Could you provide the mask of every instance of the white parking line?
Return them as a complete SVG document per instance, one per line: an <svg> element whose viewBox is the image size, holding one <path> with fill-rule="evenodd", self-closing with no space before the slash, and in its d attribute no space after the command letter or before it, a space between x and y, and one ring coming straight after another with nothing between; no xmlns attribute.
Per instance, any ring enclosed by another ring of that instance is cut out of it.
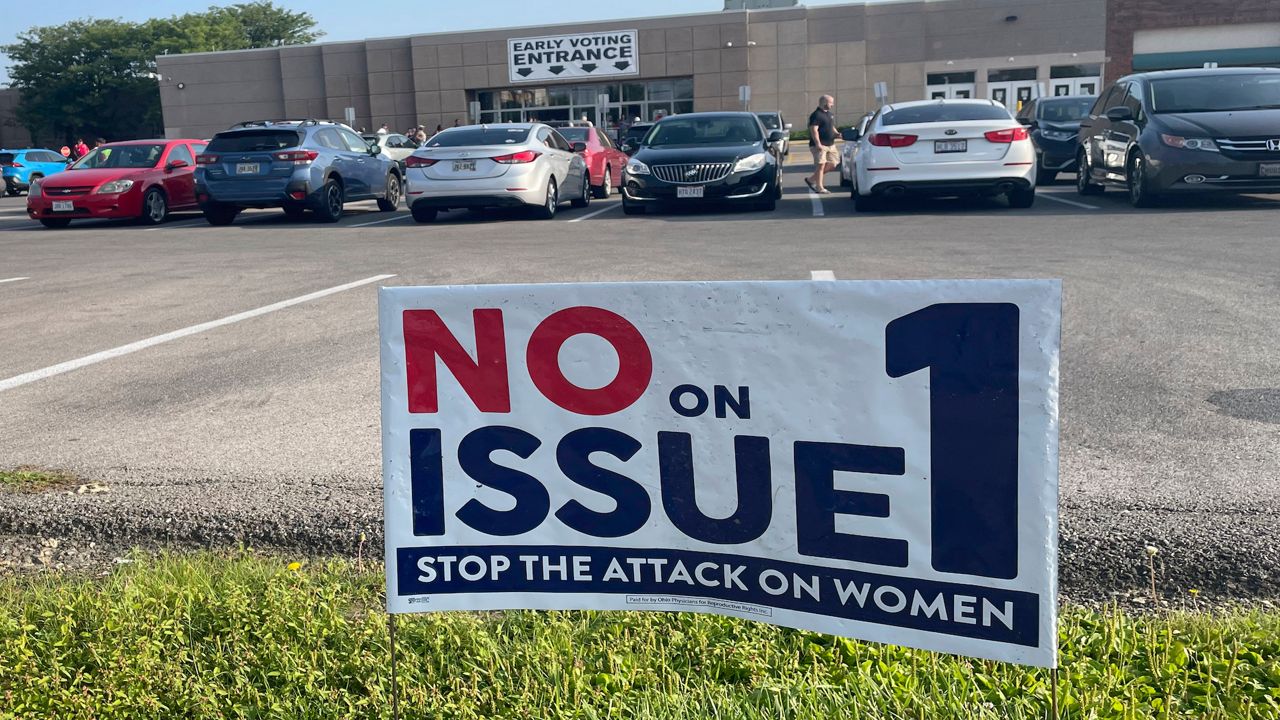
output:
<svg viewBox="0 0 1280 720"><path fill-rule="evenodd" d="M1038 198L1048 199L1057 202L1085 209L1096 210L1102 209L1100 207L1058 197L1053 194L1045 193L1037 193Z"/></svg>
<svg viewBox="0 0 1280 720"><path fill-rule="evenodd" d="M811 281L833 281L836 279L833 271L829 270L813 270L811 273Z"/></svg>
<svg viewBox="0 0 1280 720"><path fill-rule="evenodd" d="M207 331L365 285L394 277L394 274L383 274L311 293L219 319L187 327L48 367L26 373L0 381L0 392L85 367L100 362L129 354L167 342Z"/></svg>
<svg viewBox="0 0 1280 720"><path fill-rule="evenodd" d="M20 281L30 279L30 277L12 277L14 278L0 279L0 284Z"/></svg>
<svg viewBox="0 0 1280 720"><path fill-rule="evenodd" d="M201 218L197 220L189 220L179 221L169 224L163 224L144 229L143 232L150 232L162 230L179 229L190 227L197 227L203 225L208 225L207 220Z"/></svg>
<svg viewBox="0 0 1280 720"><path fill-rule="evenodd" d="M398 214L392 217L364 223L350 225L349 228L357 228L386 223L411 217L411 214Z"/></svg>
<svg viewBox="0 0 1280 720"><path fill-rule="evenodd" d="M580 217L575 217L567 222L574 223L589 219L596 216L614 209L620 205L620 200L619 202L589 213Z"/></svg>
<svg viewBox="0 0 1280 720"><path fill-rule="evenodd" d="M811 190L808 191L808 192L812 207L812 213L813 217L824 217L824 212L820 195Z"/></svg>

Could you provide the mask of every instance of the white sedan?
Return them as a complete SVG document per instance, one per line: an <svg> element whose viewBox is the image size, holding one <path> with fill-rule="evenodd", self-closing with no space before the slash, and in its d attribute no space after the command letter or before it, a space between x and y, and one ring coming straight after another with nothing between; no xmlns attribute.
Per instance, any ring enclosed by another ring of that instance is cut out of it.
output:
<svg viewBox="0 0 1280 720"><path fill-rule="evenodd" d="M884 199L915 195L951 196L966 195L1005 195L1011 207L1028 208L1035 202L1036 153L1027 131L1002 104L984 100L930 100L886 105L877 112L852 150L853 182L851 193L857 211L874 210Z"/></svg>
<svg viewBox="0 0 1280 720"><path fill-rule="evenodd" d="M590 202L590 180L583 155L585 144L567 142L554 128L536 123L512 123L455 127L438 133L406 159L406 199L416 222L432 222L439 211L459 208L530 207L542 219L552 219L562 203L568 201L575 207L586 207Z"/></svg>

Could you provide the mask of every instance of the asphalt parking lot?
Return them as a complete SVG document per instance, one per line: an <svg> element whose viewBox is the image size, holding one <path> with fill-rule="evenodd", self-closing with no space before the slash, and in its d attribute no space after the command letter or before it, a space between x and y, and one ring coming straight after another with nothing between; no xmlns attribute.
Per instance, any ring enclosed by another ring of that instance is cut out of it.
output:
<svg viewBox="0 0 1280 720"><path fill-rule="evenodd" d="M625 217L616 197L539 222L514 212L450 212L429 226L414 223L406 210L380 214L371 202L353 204L337 225L290 221L280 212L249 211L228 228L210 228L198 214L179 214L154 229L121 222L87 221L48 231L24 217L24 198L0 198L0 463L65 468L106 487L107 492L0 496L0 533L118 542L247 543L322 552L355 550L362 531L376 549L381 526L376 291L377 285L638 280L802 279L828 271L838 279L1058 277L1064 280L1061 416L1062 586L1066 595L1100 597L1142 585L1146 574L1145 544L1158 545L1162 583L1170 590L1280 598L1280 232L1280 195L1187 199L1152 210L1133 210L1118 190L1087 199L1077 196L1068 176L1043 189L1033 209L1011 210L1002 200L914 202L872 214L856 214L846 191L819 197L804 189L802 167L788 167L784 197L775 213L702 211Z"/></svg>

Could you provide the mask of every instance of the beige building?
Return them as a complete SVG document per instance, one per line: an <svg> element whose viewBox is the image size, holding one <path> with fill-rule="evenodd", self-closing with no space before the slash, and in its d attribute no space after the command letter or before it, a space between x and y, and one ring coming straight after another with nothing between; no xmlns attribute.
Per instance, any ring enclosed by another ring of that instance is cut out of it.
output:
<svg viewBox="0 0 1280 720"><path fill-rule="evenodd" d="M1096 91L1104 60L1106 0L932 0L758 10L741 10L603 22L422 35L256 50L157 57L166 132L170 137L207 137L239 121L266 118L352 118L356 128L452 125L457 123L589 118L598 123L683 112L729 109L780 110L799 129L823 92L836 96L838 119L846 125L877 105L875 85L884 82L890 102L935 97L991 97L1012 106L1038 93L1059 94ZM750 87L749 103L742 102L742 86Z"/></svg>

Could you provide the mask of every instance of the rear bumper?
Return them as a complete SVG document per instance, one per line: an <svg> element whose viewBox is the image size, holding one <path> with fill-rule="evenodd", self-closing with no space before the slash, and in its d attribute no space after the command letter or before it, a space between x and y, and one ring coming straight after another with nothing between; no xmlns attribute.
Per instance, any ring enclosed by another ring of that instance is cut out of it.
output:
<svg viewBox="0 0 1280 720"><path fill-rule="evenodd" d="M878 197L908 195L923 195L982 194L994 195L1016 190L1024 190L1033 186L1033 182L1025 177L1015 176L993 178L928 180L894 180L878 183L871 188L870 195Z"/></svg>
<svg viewBox="0 0 1280 720"><path fill-rule="evenodd" d="M448 196L438 195L409 198L408 202L411 208L428 208L440 210L457 209L500 208L516 208L542 204L541 199L535 201L525 199L516 194L467 195L458 195Z"/></svg>
<svg viewBox="0 0 1280 720"><path fill-rule="evenodd" d="M545 203L549 171L541 168L515 166L507 172L495 177L470 180L444 180L428 178L419 170L410 170L406 178L405 196L410 207L422 207L434 209L539 206ZM568 192L576 193L576 187L572 192L562 186L559 191L562 201Z"/></svg>
<svg viewBox="0 0 1280 720"><path fill-rule="evenodd" d="M28 197L27 206L28 216L33 219L58 218L77 219L100 218L116 219L139 217L142 211L141 193L136 190L121 194L89 194L66 197L52 198L42 195L34 198ZM59 201L72 201L74 210L70 211L54 211L52 203L55 199Z"/></svg>
<svg viewBox="0 0 1280 720"><path fill-rule="evenodd" d="M317 188L306 178L293 177L284 182L272 181L238 181L234 180L220 181L197 180L195 189L198 202L203 206L212 204L227 205L244 208L255 208L278 207L310 201ZM300 193L300 198L294 195Z"/></svg>
<svg viewBox="0 0 1280 720"><path fill-rule="evenodd" d="M3 179L6 188L16 191L25 190L29 189L29 183L15 176L6 175Z"/></svg>

